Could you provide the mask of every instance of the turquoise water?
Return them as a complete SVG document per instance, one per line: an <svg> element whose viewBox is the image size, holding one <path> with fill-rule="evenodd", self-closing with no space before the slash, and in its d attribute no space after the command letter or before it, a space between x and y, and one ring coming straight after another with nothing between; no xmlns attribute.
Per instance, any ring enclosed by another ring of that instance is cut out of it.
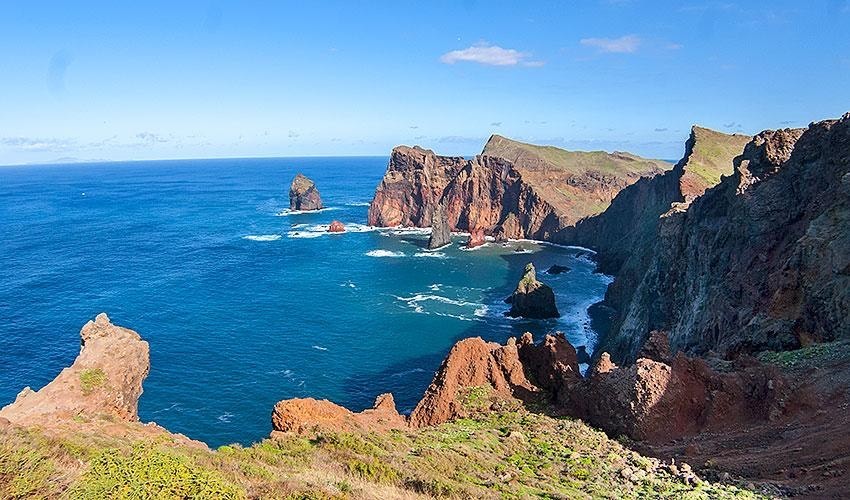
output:
<svg viewBox="0 0 850 500"><path fill-rule="evenodd" d="M523 242L464 251L457 244L437 252L423 251L428 235L420 231L375 230L365 226L367 206L386 167L386 157L205 160L12 167L0 168L0 404L10 403L25 384L40 389L78 354L80 326L105 310L115 323L134 329L150 342L152 367L140 403L140 417L213 445L260 440L270 432L270 414L274 403L283 398L311 396L330 399L358 411L371 405L376 395L391 390L401 411L412 410L450 347L458 339L476 335L499 342L529 330L537 335L561 329L576 346L595 343L586 308L603 295L609 278L593 273L594 265L581 251ZM563 318L544 322L505 319L503 298L510 293L529 260L541 271L556 263L573 268L568 274L539 276L554 287ZM287 214L289 182L298 170L315 179L328 210L307 214ZM351 232L335 235L323 231L334 218L346 223Z"/></svg>

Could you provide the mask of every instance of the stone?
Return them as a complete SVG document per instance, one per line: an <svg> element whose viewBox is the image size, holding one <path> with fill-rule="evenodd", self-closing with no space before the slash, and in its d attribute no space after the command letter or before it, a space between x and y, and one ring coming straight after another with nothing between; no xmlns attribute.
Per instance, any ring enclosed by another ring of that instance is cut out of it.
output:
<svg viewBox="0 0 850 500"><path fill-rule="evenodd" d="M299 172L292 181L289 192L290 210L307 211L319 210L323 208L322 201L318 190L314 182Z"/></svg>
<svg viewBox="0 0 850 500"><path fill-rule="evenodd" d="M433 212L431 220L431 232L428 243L428 248L432 250L440 248L450 244L451 242L451 228L446 218L444 209L441 204L437 204Z"/></svg>
<svg viewBox="0 0 850 500"><path fill-rule="evenodd" d="M346 229L342 222L338 221L339 220L335 220L330 223L330 224L328 228L328 232L335 233L341 233L346 231Z"/></svg>
<svg viewBox="0 0 850 500"><path fill-rule="evenodd" d="M505 301L511 304L511 308L506 314L512 317L521 317L537 319L544 319L560 317L555 301L554 291L547 285L537 280L536 271L532 263L526 265L524 273L512 295Z"/></svg>

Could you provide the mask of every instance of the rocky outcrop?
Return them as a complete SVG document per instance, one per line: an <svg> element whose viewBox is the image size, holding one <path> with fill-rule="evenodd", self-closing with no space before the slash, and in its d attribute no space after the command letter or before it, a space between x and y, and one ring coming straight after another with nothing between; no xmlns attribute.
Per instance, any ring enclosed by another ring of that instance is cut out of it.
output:
<svg viewBox="0 0 850 500"><path fill-rule="evenodd" d="M587 378L572 386L564 411L601 428L612 435L626 434L633 439L655 442L664 442L705 431L720 431L777 419L786 413L786 408L793 395L782 375L775 367L764 365L752 358L742 357L722 371L712 369L705 360L688 357L680 352L668 362L640 357L633 365L621 368L612 363L607 353L603 354ZM652 337L653 351L663 359L668 350L663 332L655 332Z"/></svg>
<svg viewBox="0 0 850 500"><path fill-rule="evenodd" d="M445 212L442 205L438 204L434 209L431 220L431 232L428 243L428 249L436 249L441 248L451 243L451 228L446 218Z"/></svg>
<svg viewBox="0 0 850 500"><path fill-rule="evenodd" d="M58 421L69 421L77 417L114 419L133 422L138 420L138 400L142 392L142 383L149 371L149 346L136 332L112 324L106 314L102 313L84 325L81 331L81 351L71 366L65 369L50 383L37 392L25 387L14 402L0 410L0 417L13 423L26 426L41 425L51 426Z"/></svg>
<svg viewBox="0 0 850 500"><path fill-rule="evenodd" d="M394 149L385 175L377 189L369 210L369 225L429 227L436 205L443 204L449 225L455 229L495 236L499 239L518 238L549 239L560 230L586 216L601 212L620 189L636 181L643 175L654 175L663 171L667 164L622 153L591 153L569 152L549 147L539 147L493 136L481 155L469 160L459 157L437 156L433 151L403 146Z"/></svg>
<svg viewBox="0 0 850 500"><path fill-rule="evenodd" d="M469 236L465 245L465 248L470 249L478 247L484 245L486 242L486 238L484 229L478 228L474 228L469 231Z"/></svg>
<svg viewBox="0 0 850 500"><path fill-rule="evenodd" d="M524 273L512 295L506 299L506 303L511 304L511 308L506 314L511 317L521 317L539 319L558 318L560 314L556 305L554 292L551 287L537 280L536 271L532 263L526 265Z"/></svg>
<svg viewBox="0 0 850 500"><path fill-rule="evenodd" d="M345 227L343 223L337 220L333 220L330 224L328 228L328 232L335 233L341 233L346 231Z"/></svg>
<svg viewBox="0 0 850 500"><path fill-rule="evenodd" d="M468 410L464 404L464 391L475 387L486 387L490 396L528 400L536 389L526 377L521 363L515 339L509 339L508 344L504 346L475 337L459 341L451 350L439 368L432 383L410 416L410 426L417 427L434 425L458 418L466 414Z"/></svg>
<svg viewBox="0 0 850 500"><path fill-rule="evenodd" d="M326 400L317 400L312 398L294 399L280 401L274 407L272 415L273 436L277 433L309 434L323 431L340 432L351 431L359 429L386 430L405 427L407 423L404 417L397 412L393 396L389 393L378 396L373 407L357 414L343 407Z"/></svg>
<svg viewBox="0 0 850 500"><path fill-rule="evenodd" d="M547 274L553 275L557 275L568 272L571 270L569 267L556 264L551 265L546 271Z"/></svg>
<svg viewBox="0 0 850 500"><path fill-rule="evenodd" d="M715 351L728 358L741 353L795 348L810 342L850 337L850 247L850 113L842 118L813 124L807 129L768 131L757 135L734 162L734 173L691 203L687 210L672 209L662 217L657 230L658 238L643 266L636 266L629 272L633 279L608 290L620 312L615 328L602 345L618 362L634 362L650 330L667 330L673 350L699 354Z"/></svg>
<svg viewBox="0 0 850 500"><path fill-rule="evenodd" d="M322 201L318 189L313 181L300 173L298 173L292 181L289 192L290 210L305 211L319 210L323 208Z"/></svg>

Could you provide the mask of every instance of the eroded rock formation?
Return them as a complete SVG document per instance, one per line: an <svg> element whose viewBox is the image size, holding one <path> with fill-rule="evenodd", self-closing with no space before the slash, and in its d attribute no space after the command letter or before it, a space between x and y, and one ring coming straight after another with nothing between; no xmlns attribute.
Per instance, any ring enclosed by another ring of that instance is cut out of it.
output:
<svg viewBox="0 0 850 500"><path fill-rule="evenodd" d="M346 231L345 227L343 223L337 220L333 220L330 224L328 228L328 232L335 233L341 233Z"/></svg>
<svg viewBox="0 0 850 500"><path fill-rule="evenodd" d="M319 210L323 208L322 201L318 190L314 182L299 172L292 181L289 192L290 210L306 211Z"/></svg>
<svg viewBox="0 0 850 500"><path fill-rule="evenodd" d="M539 147L493 136L481 155L469 160L459 157L438 156L432 151L416 147L401 146L394 149L385 175L377 189L369 210L369 225L429 227L436 205L443 203L448 224L455 229L495 236L500 239L511 238L550 239L556 232L586 216L601 212L622 188L634 182L643 175L655 175L667 168L667 164L622 153L591 153L569 152L549 147ZM472 242L484 240L476 237Z"/></svg>
<svg viewBox="0 0 850 500"><path fill-rule="evenodd" d="M526 265L524 273L512 295L506 299L506 303L511 304L511 308L506 314L512 317L521 317L539 319L558 318L560 314L556 305L554 292L551 287L537 280L535 266L530 263Z"/></svg>
<svg viewBox="0 0 850 500"><path fill-rule="evenodd" d="M357 414L341 406L326 400L318 400L310 398L283 400L277 403L273 409L272 418L272 425L275 432L307 434L323 431L343 432L358 429L385 430L396 428L402 428L406 426L406 419L397 412L392 394L387 393L378 396L373 407Z"/></svg>
<svg viewBox="0 0 850 500"><path fill-rule="evenodd" d="M431 220L431 232L428 243L428 248L432 250L443 247L451 243L451 230L442 205L438 204L434 209Z"/></svg>
<svg viewBox="0 0 850 500"><path fill-rule="evenodd" d="M70 420L76 417L97 418L103 417L127 421L138 421L138 400L142 392L142 383L149 371L149 346L136 332L112 324L106 314L102 313L84 325L81 331L81 351L71 366L65 369L50 383L37 392L25 387L14 402L0 410L0 417L12 422L28 426L42 424L50 425L58 420Z"/></svg>

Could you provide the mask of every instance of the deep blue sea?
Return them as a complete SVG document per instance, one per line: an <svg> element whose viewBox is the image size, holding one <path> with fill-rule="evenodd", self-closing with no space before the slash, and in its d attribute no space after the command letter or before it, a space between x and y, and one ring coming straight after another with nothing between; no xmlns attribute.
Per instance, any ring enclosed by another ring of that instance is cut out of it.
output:
<svg viewBox="0 0 850 500"><path fill-rule="evenodd" d="M327 398L356 410L371 406L377 394L392 391L401 411L410 411L425 390L444 355L456 340L475 335L500 342L529 330L537 335L561 329L576 346L595 343L586 308L601 298L610 278L593 273L594 263L581 251L517 241L506 247L493 244L471 251L460 250L457 244L437 252L422 251L428 236L421 231L374 230L365 226L368 204L386 167L387 157L347 157L168 161L0 167L0 406L11 402L25 385L40 389L79 354L79 328L99 312L107 312L114 323L134 329L150 343L152 367L140 403L140 417L215 446L232 442L251 443L269 435L271 407L280 399L307 396ZM510 294L529 260L542 272L556 262L573 270L555 277L539 272L539 277L554 287L563 317L549 322L505 319L503 298ZM328 210L307 214L288 214L288 185L299 170L315 180ZM326 225L336 218L350 227L346 234L326 234Z"/></svg>

